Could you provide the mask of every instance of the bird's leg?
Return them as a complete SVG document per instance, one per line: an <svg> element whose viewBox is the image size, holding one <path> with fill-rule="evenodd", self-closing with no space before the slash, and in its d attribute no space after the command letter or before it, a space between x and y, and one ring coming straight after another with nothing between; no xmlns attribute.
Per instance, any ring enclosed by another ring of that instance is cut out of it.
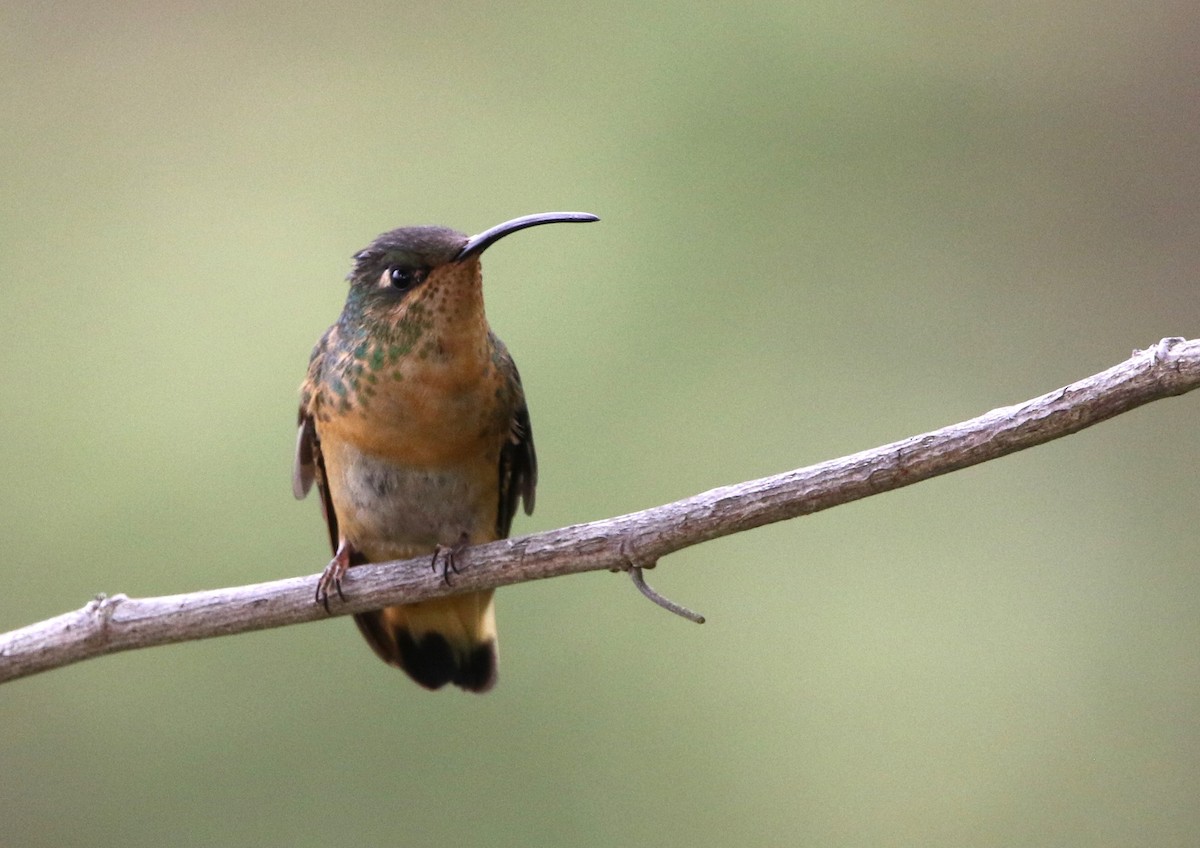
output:
<svg viewBox="0 0 1200 848"><path fill-rule="evenodd" d="M457 542L450 546L438 544L435 548L431 561L431 569L436 572L440 556L442 559L442 577L446 585L451 585L450 573L459 573L457 559L469 545L469 534L464 530Z"/></svg>
<svg viewBox="0 0 1200 848"><path fill-rule="evenodd" d="M356 552L352 544L344 539L340 539L337 551L323 572L316 587L315 600L323 605L327 613L330 613L329 599L330 589L335 590L338 596L343 602L346 600L342 590L341 581L351 564L351 558Z"/></svg>

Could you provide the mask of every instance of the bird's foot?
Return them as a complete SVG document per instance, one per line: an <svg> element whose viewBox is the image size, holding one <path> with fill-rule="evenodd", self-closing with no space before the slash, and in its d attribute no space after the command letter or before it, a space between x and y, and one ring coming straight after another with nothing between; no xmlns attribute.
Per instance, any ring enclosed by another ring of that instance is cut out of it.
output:
<svg viewBox="0 0 1200 848"><path fill-rule="evenodd" d="M451 585L450 573L459 574L457 562L458 557L469 547L469 534L464 531L457 542L450 546L438 544L432 556L430 566L433 571L437 572L439 557L442 562L442 577L446 585Z"/></svg>
<svg viewBox="0 0 1200 848"><path fill-rule="evenodd" d="M327 613L331 612L329 602L330 589L334 590L342 602L346 600L342 590L341 582L351 564L351 559L354 549L350 542L341 539L336 553L323 572L318 581L315 594L315 601L323 605Z"/></svg>

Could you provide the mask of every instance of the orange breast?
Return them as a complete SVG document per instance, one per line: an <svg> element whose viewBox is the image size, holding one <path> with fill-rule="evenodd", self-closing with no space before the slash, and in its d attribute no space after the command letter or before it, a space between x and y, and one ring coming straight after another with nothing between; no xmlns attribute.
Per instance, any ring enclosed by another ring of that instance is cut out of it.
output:
<svg viewBox="0 0 1200 848"><path fill-rule="evenodd" d="M370 395L359 396L349 410L336 412L317 424L321 441L347 441L364 451L402 463L416 465L438 465L469 462L485 454L497 453L507 435L508 423L514 412L514 399L506 396L507 382L489 360L466 363L460 358L444 363L431 364L418 360L403 360L377 380Z"/></svg>
<svg viewBox="0 0 1200 848"><path fill-rule="evenodd" d="M494 539L498 504L500 449L507 437L516 402L508 383L490 360L450 358L433 362L415 357L399 362L394 372L381 375L370 394L361 396L349 409L318 417L317 428L340 532L370 559L411 556L439 545L454 545L466 534L472 543Z"/></svg>

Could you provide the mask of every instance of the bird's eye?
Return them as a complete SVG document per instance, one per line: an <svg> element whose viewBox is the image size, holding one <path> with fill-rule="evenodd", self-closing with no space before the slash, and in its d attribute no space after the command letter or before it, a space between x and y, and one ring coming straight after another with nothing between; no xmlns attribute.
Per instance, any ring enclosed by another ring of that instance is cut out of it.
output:
<svg viewBox="0 0 1200 848"><path fill-rule="evenodd" d="M407 291L420 283L424 276L422 270L400 266L391 266L385 273L382 282L394 289L403 292Z"/></svg>

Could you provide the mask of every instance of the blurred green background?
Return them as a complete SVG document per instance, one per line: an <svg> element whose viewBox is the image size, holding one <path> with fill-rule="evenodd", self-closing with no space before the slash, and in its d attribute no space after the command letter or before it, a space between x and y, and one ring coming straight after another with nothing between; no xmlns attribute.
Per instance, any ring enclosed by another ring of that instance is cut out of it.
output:
<svg viewBox="0 0 1200 848"><path fill-rule="evenodd" d="M156 595L318 572L328 557L317 505L289 495L297 388L312 344L341 308L350 255L386 228L435 222L473 233L518 214L567 208L597 212L604 223L524 232L486 254L488 313L524 373L542 467L537 514L517 521L518 534L629 512L708 488L844 455L1028 398L1112 365L1164 336L1200 334L1200 14L1194 2L650 3L8 3L0 9L0 280L2 630L79 607L98 591ZM649 605L622 576L594 574L511 588L500 594L501 685L487 697L424 692L376 660L348 619L104 658L0 687L0 840L5 846L376 845L819 845L823 846L1182 845L1200 841L1200 396L1159 402L1069 439L889 495L691 549L665 560L651 582L710 619L696 628Z"/></svg>

